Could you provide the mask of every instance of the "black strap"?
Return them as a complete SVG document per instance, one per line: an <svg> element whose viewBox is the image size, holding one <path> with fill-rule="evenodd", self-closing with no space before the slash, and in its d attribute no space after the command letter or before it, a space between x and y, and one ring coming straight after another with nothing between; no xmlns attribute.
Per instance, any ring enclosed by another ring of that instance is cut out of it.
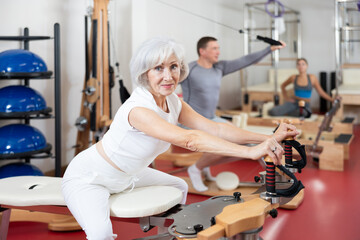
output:
<svg viewBox="0 0 360 240"><path fill-rule="evenodd" d="M303 169L306 166L307 162L305 147L305 146L300 144L300 143L295 140L283 140L282 142L287 145L290 145L297 150L298 153L300 154L301 160L291 162L293 163L291 164L287 164L284 166L291 168L297 168L300 173L302 168Z"/></svg>
<svg viewBox="0 0 360 240"><path fill-rule="evenodd" d="M298 181L295 175L288 170L287 168L282 165L277 165L276 167L283 172L292 179L294 180L294 182L289 188L285 189L276 189L276 195L280 197L293 197L297 195L300 191L300 190L304 188L304 187L301 181Z"/></svg>

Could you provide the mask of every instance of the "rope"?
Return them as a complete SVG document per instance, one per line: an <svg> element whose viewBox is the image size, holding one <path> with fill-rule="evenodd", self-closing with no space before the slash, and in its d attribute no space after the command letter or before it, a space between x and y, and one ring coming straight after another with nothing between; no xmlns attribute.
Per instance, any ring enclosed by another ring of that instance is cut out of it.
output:
<svg viewBox="0 0 360 240"><path fill-rule="evenodd" d="M214 20L192 12L185 9L181 8L178 7L173 5L166 2L164 2L160 0L153 0L167 6L171 7L184 12L189 14L200 18L211 22L222 26L235 31L239 32L239 29L222 23Z"/></svg>

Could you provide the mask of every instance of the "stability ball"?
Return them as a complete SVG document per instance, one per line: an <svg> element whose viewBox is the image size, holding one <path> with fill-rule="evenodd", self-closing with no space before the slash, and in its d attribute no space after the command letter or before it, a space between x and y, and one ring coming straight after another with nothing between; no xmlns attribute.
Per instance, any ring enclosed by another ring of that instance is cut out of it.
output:
<svg viewBox="0 0 360 240"><path fill-rule="evenodd" d="M44 175L41 170L37 167L28 163L16 162L18 163L11 163L0 167L0 179L3 178L18 176L42 176Z"/></svg>
<svg viewBox="0 0 360 240"><path fill-rule="evenodd" d="M5 73L26 73L43 72L47 72L47 66L41 57L27 50L21 49L10 49L12 50L7 50L0 53L0 72Z"/></svg>

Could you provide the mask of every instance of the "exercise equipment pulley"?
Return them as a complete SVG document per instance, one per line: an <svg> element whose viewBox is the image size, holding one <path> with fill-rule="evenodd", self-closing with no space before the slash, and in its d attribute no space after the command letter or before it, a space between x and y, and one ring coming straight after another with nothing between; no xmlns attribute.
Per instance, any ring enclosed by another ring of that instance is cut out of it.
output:
<svg viewBox="0 0 360 240"><path fill-rule="evenodd" d="M91 139L93 144L99 140L100 136L111 123L110 104L110 96L111 82L110 77L109 54L108 31L108 6L109 0L94 0L94 6L91 15L91 24L90 39L88 42L88 24L87 15L85 18L85 35L86 69L84 85L82 93L82 99L80 113L80 117L77 119L76 124L78 131L76 146L75 155L84 150L89 146L90 131L93 132Z"/></svg>

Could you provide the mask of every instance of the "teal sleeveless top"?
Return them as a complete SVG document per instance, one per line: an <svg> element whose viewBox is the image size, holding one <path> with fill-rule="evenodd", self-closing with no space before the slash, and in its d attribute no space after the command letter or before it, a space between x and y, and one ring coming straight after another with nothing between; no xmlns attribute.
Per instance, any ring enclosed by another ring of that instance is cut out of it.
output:
<svg viewBox="0 0 360 240"><path fill-rule="evenodd" d="M296 97L303 98L311 98L312 88L311 80L309 75L307 75L308 83L306 86L299 86L297 82L298 78L298 75L297 75L294 81L294 92Z"/></svg>

